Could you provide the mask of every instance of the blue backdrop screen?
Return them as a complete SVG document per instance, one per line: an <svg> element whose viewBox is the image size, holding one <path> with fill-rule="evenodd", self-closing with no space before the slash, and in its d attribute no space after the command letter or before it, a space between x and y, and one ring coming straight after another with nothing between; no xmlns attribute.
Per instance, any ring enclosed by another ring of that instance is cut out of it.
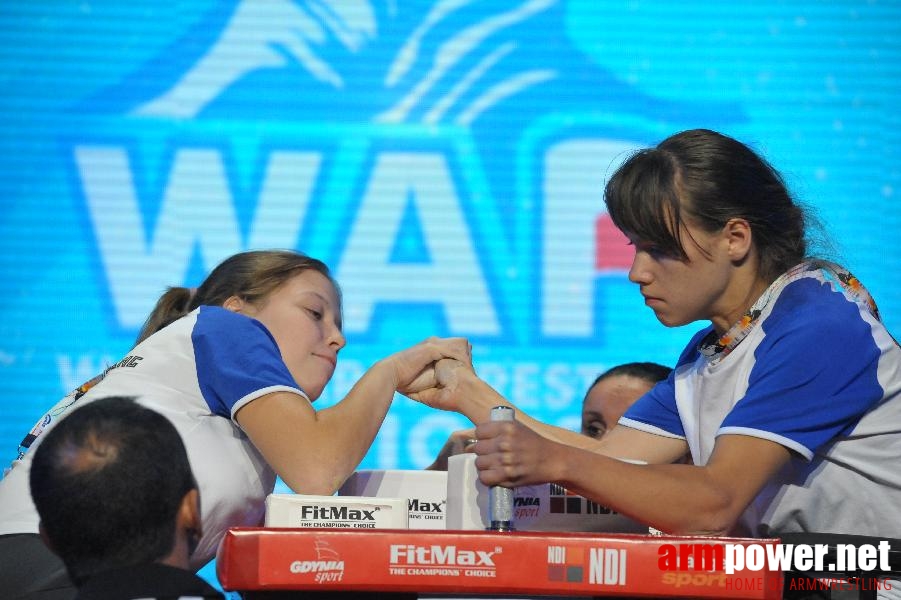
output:
<svg viewBox="0 0 901 600"><path fill-rule="evenodd" d="M320 405L335 402L373 361L429 335L466 336L473 341L477 371L510 399L542 420L574 428L583 391L598 372L621 361L650 360L671 364L698 324L669 330L658 323L626 276L632 253L605 214L601 195L605 179L629 151L693 126L717 129L750 143L779 168L800 200L814 209L830 235L835 255L871 289L891 330L901 332L901 258L892 250L901 227L898 207L901 4L875 1L715 3L591 0L439 1L367 0L136 2L5 2L0 12L0 270L0 374L0 458L12 459L20 438L60 396L126 354L151 306L168 285L197 285L208 270L231 253L253 248L293 247L327 261L344 289L347 346ZM429 410L399 396L362 468L419 468L429 463L449 432L467 424L460 416Z"/></svg>

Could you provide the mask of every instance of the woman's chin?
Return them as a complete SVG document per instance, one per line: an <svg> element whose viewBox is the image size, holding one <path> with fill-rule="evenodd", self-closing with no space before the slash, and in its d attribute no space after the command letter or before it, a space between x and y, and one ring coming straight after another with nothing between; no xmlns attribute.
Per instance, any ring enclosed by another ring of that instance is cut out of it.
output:
<svg viewBox="0 0 901 600"><path fill-rule="evenodd" d="M321 395L324 389L324 385L305 385L301 383L299 386L300 388L311 403L315 402Z"/></svg>
<svg viewBox="0 0 901 600"><path fill-rule="evenodd" d="M671 315L662 314L656 311L655 310L655 315L658 321L664 326L673 328L689 324L698 319L692 319L678 318Z"/></svg>

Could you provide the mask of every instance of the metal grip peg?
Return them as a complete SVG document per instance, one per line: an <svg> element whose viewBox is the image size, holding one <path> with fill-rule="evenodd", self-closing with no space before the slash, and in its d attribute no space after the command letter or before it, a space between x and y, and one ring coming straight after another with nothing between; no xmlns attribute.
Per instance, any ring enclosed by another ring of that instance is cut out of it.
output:
<svg viewBox="0 0 901 600"><path fill-rule="evenodd" d="M491 486L489 490L489 530L496 531L511 531L513 519L513 504L514 489L498 486ZM515 421L515 410L508 406L495 406L490 410L490 421Z"/></svg>

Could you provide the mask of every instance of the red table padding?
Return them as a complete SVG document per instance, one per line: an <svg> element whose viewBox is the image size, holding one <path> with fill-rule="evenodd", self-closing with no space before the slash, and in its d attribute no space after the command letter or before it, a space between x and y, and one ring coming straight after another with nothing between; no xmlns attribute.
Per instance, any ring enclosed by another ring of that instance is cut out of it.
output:
<svg viewBox="0 0 901 600"><path fill-rule="evenodd" d="M484 594L564 595L657 597L782 598L783 572L767 570L724 572L721 554L728 544L777 545L778 539L762 539L535 532L488 532L476 531L235 528L228 531L219 548L217 567L220 582L227 591L296 590Z"/></svg>

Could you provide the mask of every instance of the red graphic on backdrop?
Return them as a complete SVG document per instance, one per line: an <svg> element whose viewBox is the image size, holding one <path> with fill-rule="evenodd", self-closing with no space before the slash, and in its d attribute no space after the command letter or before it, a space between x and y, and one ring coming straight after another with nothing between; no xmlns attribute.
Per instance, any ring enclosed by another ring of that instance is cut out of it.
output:
<svg viewBox="0 0 901 600"><path fill-rule="evenodd" d="M605 213L596 219L595 228L595 268L598 272L609 271L628 271L631 266L635 250L629 244L629 240L613 223L609 215Z"/></svg>

